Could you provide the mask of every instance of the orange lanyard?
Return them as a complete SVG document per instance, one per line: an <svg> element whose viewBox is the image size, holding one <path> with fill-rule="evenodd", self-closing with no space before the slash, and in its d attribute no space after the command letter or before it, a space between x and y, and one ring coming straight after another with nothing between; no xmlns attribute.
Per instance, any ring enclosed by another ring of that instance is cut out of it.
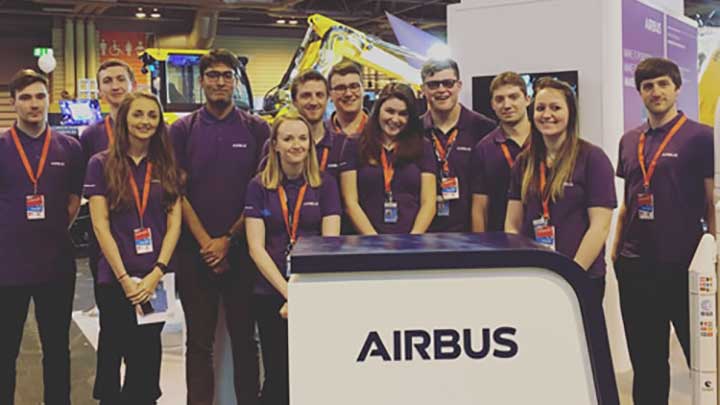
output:
<svg viewBox="0 0 720 405"><path fill-rule="evenodd" d="M387 156L386 151L384 147L382 147L381 152L381 162L383 167L384 187L386 196L391 196L392 194L391 186L392 180L394 176L394 169L393 165L389 163Z"/></svg>
<svg viewBox="0 0 720 405"><path fill-rule="evenodd" d="M112 145L114 141L114 136L111 124L110 123L110 117L108 114L105 119L105 127L108 139L108 146Z"/></svg>
<svg viewBox="0 0 720 405"><path fill-rule="evenodd" d="M540 177L539 194L542 201L543 212L543 216L546 220L550 220L549 203L549 192L547 197L543 199L543 193L545 189L547 180L546 179L546 170L547 170L545 162L541 162L540 167Z"/></svg>
<svg viewBox="0 0 720 405"><path fill-rule="evenodd" d="M435 150L439 161L442 165L443 174L449 175L449 161L448 159L453 147L458 134L458 130L456 127L451 133L448 138L447 143L447 148L443 147L442 142L440 142L439 137L433 132L432 138L435 146Z"/></svg>
<svg viewBox="0 0 720 405"><path fill-rule="evenodd" d="M331 149L327 147L323 147L323 150L320 165L320 172L324 172L327 166L328 161L329 149Z"/></svg>
<svg viewBox="0 0 720 405"><path fill-rule="evenodd" d="M355 133L357 134L362 133L369 117L363 112L361 112L362 116L361 121ZM351 135L345 133L342 128L338 125L337 120L337 116L333 116L333 118L331 121L335 132L347 135Z"/></svg>
<svg viewBox="0 0 720 405"><path fill-rule="evenodd" d="M34 187L34 194L37 195L38 186L38 182L43 173L48 155L51 138L51 133L49 125L46 130L46 135L37 169L37 174L34 173L31 167L26 153L21 143L14 126L10 130L12 138L27 174Z"/></svg>
<svg viewBox="0 0 720 405"><path fill-rule="evenodd" d="M278 186L278 194L282 212L287 232L290 238L290 244L294 244L296 240L297 232L299 225L300 212L304 198L308 185L306 182L300 189L297 198L293 215L290 218L287 196L282 184ZM292 220L292 228L290 223Z"/></svg>
<svg viewBox="0 0 720 405"><path fill-rule="evenodd" d="M646 191L649 189L651 179L654 174L658 159L672 138L676 135L679 130L687 120L687 117L683 115L671 129L663 141L654 155L647 170L644 157L644 148L646 140L646 134L644 131L640 136L638 147L638 159L643 175L643 183Z"/></svg>
<svg viewBox="0 0 720 405"><path fill-rule="evenodd" d="M147 207L150 191L150 185L152 169L152 163L148 161L145 175L143 192L142 199L141 203L138 187L136 182L132 173L129 174L129 179L131 187L134 197L137 209L138 209L140 223L140 227L143 228L143 221L144 213Z"/></svg>
<svg viewBox="0 0 720 405"><path fill-rule="evenodd" d="M507 162L509 167L512 168L512 167L514 163L514 159L512 157L508 147L506 143L502 143L501 142L500 147Z"/></svg>

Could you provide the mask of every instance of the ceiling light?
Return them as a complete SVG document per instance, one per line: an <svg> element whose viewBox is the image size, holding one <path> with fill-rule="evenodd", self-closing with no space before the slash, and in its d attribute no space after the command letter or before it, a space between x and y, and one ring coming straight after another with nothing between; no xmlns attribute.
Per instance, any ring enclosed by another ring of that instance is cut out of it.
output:
<svg viewBox="0 0 720 405"><path fill-rule="evenodd" d="M147 15L140 6L135 14L136 18L142 19L147 17Z"/></svg>
<svg viewBox="0 0 720 405"><path fill-rule="evenodd" d="M280 24L286 24L286 20L284 19L279 19L275 21L277 22L275 23Z"/></svg>
<svg viewBox="0 0 720 405"><path fill-rule="evenodd" d="M155 18L156 19L161 17L161 15L158 10L157 8L154 8L152 13L150 15L151 18Z"/></svg>
<svg viewBox="0 0 720 405"><path fill-rule="evenodd" d="M290 20L289 23L291 25L297 25L298 23L298 21L296 20Z"/></svg>

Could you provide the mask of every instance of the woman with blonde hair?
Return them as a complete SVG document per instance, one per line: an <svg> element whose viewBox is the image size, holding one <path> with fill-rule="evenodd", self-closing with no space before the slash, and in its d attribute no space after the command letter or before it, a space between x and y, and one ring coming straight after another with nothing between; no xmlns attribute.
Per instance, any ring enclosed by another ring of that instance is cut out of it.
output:
<svg viewBox="0 0 720 405"><path fill-rule="evenodd" d="M269 152L266 166L251 182L248 187L245 206L246 228L249 252L261 275L255 283L253 305L259 330L265 374L264 384L261 391L261 403L288 404L288 338L287 334L288 292L286 269L287 256L298 238L311 235L338 236L340 232L340 202L336 181L328 174L320 172L310 124L293 109L275 120L269 142Z"/></svg>
<svg viewBox="0 0 720 405"><path fill-rule="evenodd" d="M612 211L617 205L612 164L602 149L580 138L579 134L577 101L573 90L567 83L550 77L542 77L535 84L535 96L532 108L533 115L530 147L520 154L512 169L507 213L505 225L506 232L523 234L546 246L571 258L585 270L596 286L600 297L604 295L606 265L604 258L605 243L609 232Z"/></svg>

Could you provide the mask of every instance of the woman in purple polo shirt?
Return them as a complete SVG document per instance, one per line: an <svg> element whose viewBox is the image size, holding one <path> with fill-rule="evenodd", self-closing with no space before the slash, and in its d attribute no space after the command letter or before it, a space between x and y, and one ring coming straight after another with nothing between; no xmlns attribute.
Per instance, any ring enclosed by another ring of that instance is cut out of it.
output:
<svg viewBox="0 0 720 405"><path fill-rule="evenodd" d="M329 175L320 171L312 138L310 124L296 112L292 110L276 119L273 125L270 141L270 151L265 168L250 183L247 190L245 210L247 239L250 254L262 276L256 282L254 289L254 308L260 336L265 374L261 403L276 404L288 404L287 319L288 314L286 266L287 255L298 237L311 235L338 236L340 232L340 202L336 181Z"/></svg>
<svg viewBox="0 0 720 405"><path fill-rule="evenodd" d="M418 118L414 93L409 86L399 83L391 83L384 87L375 103L367 124L358 139L347 141L341 163L341 182L342 194L348 216L359 233L365 235L392 233L425 233L436 214L436 163L432 145L423 135L421 122Z"/></svg>
<svg viewBox="0 0 720 405"><path fill-rule="evenodd" d="M512 168L505 231L511 233L520 233L571 258L585 270L596 286L601 298L604 294L604 277L606 269L604 257L605 242L609 232L612 211L617 205L612 166L606 154L598 147L579 138L576 99L573 91L567 83L545 76L536 82L530 147L521 153Z"/></svg>
<svg viewBox="0 0 720 405"><path fill-rule="evenodd" d="M110 387L116 387L120 376L120 364L103 364L98 360L95 396L104 404L128 403L139 404L154 404L161 394L159 383L161 360L161 333L163 322L138 326L135 313L146 313L151 310L149 304L174 252L181 228L180 183L165 126L162 122L162 109L156 97L148 93L136 92L126 96L120 106L114 131L115 141L108 151L96 155L90 160L87 171L84 192L89 201L92 224L102 252L98 262L98 304L103 331L122 338L120 349L126 365L124 383L120 393Z"/></svg>

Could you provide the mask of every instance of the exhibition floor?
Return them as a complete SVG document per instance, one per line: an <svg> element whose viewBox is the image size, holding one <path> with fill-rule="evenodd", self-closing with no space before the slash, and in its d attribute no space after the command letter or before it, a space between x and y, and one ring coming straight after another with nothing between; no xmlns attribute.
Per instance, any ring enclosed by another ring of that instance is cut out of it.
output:
<svg viewBox="0 0 720 405"><path fill-rule="evenodd" d="M94 304L92 288L92 281L86 259L79 259L73 318L70 333L72 368L72 396L74 405L93 405L98 402L91 400L95 369L95 349L97 342L97 317L93 310ZM31 312L26 323L24 338L18 363L18 375L16 401L17 405L42 405L42 371L41 362L42 354L36 325ZM164 350L161 377L161 384L163 395L158 405L176 405L184 403L185 393L185 384L183 334L181 323L167 324L163 332L163 340ZM674 335L671 340L672 388L670 403L674 405L691 405L689 373L683 358L681 349ZM617 373L617 380L622 405L631 405L631 371Z"/></svg>

